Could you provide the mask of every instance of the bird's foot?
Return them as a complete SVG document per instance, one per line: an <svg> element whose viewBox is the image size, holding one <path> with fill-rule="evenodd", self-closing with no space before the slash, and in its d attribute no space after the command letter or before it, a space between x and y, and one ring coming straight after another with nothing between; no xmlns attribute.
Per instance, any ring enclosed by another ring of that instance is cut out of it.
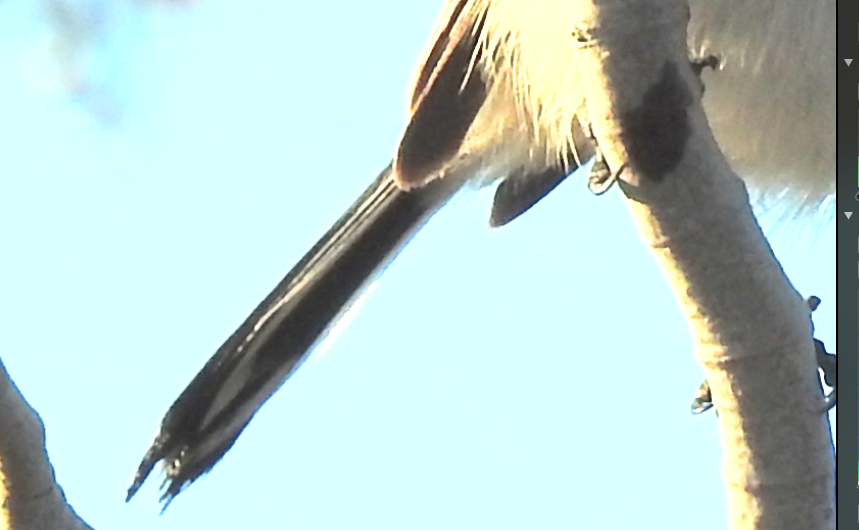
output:
<svg viewBox="0 0 859 530"><path fill-rule="evenodd" d="M817 364L822 376L823 382L832 389L825 397L825 404L823 412L827 412L836 406L837 362L837 358L835 354L827 351L823 342L813 337ZM806 301L812 314L819 306L821 302L820 298L812 295Z"/></svg>
<svg viewBox="0 0 859 530"><path fill-rule="evenodd" d="M719 57L711 54L712 55L700 56L694 56L690 58L690 65L698 80L700 85L701 95L705 94L705 86L702 79L702 73L707 67L714 71L721 67L721 61Z"/></svg>
<svg viewBox="0 0 859 530"><path fill-rule="evenodd" d="M621 165L618 171L612 172L597 142L592 129L589 125L585 134L593 142L594 150L594 161L588 177L588 188L590 192L597 196L603 195L611 188L618 179L625 165Z"/></svg>
<svg viewBox="0 0 859 530"><path fill-rule="evenodd" d="M594 161L588 177L588 188L594 195L599 196L607 192L612 187L616 180L616 176L611 171L602 155L601 151L597 149Z"/></svg>
<svg viewBox="0 0 859 530"><path fill-rule="evenodd" d="M696 76L700 77L705 68L709 68L715 71L717 69L721 66L721 60L718 56L710 54L712 55L698 56L690 57L690 64Z"/></svg>
<svg viewBox="0 0 859 530"><path fill-rule="evenodd" d="M827 412L836 406L837 362L837 358L835 354L827 352L824 343L818 339L814 339L816 353L817 363L821 373L823 382L832 389L825 397L825 403L824 412Z"/></svg>
<svg viewBox="0 0 859 530"><path fill-rule="evenodd" d="M694 397L691 407L690 406L692 414L700 414L708 410L713 407L712 396L708 381L705 380L699 387Z"/></svg>

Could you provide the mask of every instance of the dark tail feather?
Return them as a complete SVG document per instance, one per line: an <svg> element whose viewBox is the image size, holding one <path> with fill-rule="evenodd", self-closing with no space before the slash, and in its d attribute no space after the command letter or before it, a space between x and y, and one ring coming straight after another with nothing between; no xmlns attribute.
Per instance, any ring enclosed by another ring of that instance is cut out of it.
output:
<svg viewBox="0 0 859 530"><path fill-rule="evenodd" d="M231 447L256 412L300 365L313 347L361 291L375 273L391 261L423 223L444 204L459 187L452 179L440 179L415 190L404 192L395 186L390 164L363 194L299 262L217 351L169 409L163 420L158 434L141 462L127 496L127 501L135 494L159 460L164 462L165 476L161 500L167 505L185 487L212 468Z"/></svg>
<svg viewBox="0 0 859 530"><path fill-rule="evenodd" d="M565 164L561 164L557 167L550 167L539 173L520 172L511 174L501 182L496 189L489 223L492 228L504 226L527 211L544 198L552 191L583 163L594 157L596 144L587 134L578 117L573 122L573 143L571 151L575 152L575 156L570 155Z"/></svg>

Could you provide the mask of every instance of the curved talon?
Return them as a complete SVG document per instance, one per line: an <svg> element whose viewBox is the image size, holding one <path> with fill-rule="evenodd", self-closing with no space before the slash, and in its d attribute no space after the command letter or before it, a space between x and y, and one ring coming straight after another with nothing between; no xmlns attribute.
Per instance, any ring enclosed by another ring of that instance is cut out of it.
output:
<svg viewBox="0 0 859 530"><path fill-rule="evenodd" d="M811 312L815 312L821 303L821 299L814 295L810 295L806 300L807 305L808 305Z"/></svg>
<svg viewBox="0 0 859 530"><path fill-rule="evenodd" d="M604 159L598 151L597 156L588 178L588 188L590 192L596 196L600 196L607 192L614 184L618 179L620 174L626 165L622 164L618 171L612 173Z"/></svg>
<svg viewBox="0 0 859 530"><path fill-rule="evenodd" d="M591 168L587 185L590 192L596 196L602 195L608 191L617 180L618 176L625 166L624 164L617 172L612 173L598 144L594 133L591 124L588 124L584 132L585 136L593 142L594 148L594 162Z"/></svg>
<svg viewBox="0 0 859 530"><path fill-rule="evenodd" d="M721 66L721 60L718 56L712 54L701 57L695 57L690 59L690 63L694 73L699 77L705 68L709 68L715 71Z"/></svg>
<svg viewBox="0 0 859 530"><path fill-rule="evenodd" d="M698 81L702 97L706 91L706 87L702 78L703 69L709 68L714 71L720 68L721 64L720 58L714 55L709 55L701 57L694 57L690 58L690 66Z"/></svg>
<svg viewBox="0 0 859 530"><path fill-rule="evenodd" d="M712 396L708 381L706 379L699 387L690 406L691 413L697 415L705 412L713 407Z"/></svg>
<svg viewBox="0 0 859 530"><path fill-rule="evenodd" d="M822 374L822 378L824 383L832 389L825 397L825 405L823 412L827 412L836 406L837 370L837 361L835 355L827 351L823 342L817 339L814 339L815 348L818 366Z"/></svg>
<svg viewBox="0 0 859 530"><path fill-rule="evenodd" d="M823 383L830 387L831 391L824 398L825 405L822 411L824 413L829 411L837 405L837 359L836 355L827 351L824 342L813 337L817 364L822 376ZM820 298L812 295L806 300L811 312L814 312L819 306L821 302Z"/></svg>
<svg viewBox="0 0 859 530"><path fill-rule="evenodd" d="M830 393L826 395L825 400L825 405L822 411L824 413L828 412L837 405L836 400L837 397L835 388Z"/></svg>
<svg viewBox="0 0 859 530"><path fill-rule="evenodd" d="M608 191L614 183L611 172L601 155L597 155L588 177L588 188L590 192L597 196L601 195Z"/></svg>

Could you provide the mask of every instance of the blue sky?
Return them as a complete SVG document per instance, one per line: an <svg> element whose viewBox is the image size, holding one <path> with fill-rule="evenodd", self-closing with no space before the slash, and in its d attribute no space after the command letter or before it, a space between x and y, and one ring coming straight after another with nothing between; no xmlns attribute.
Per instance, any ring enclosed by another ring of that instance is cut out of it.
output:
<svg viewBox="0 0 859 530"><path fill-rule="evenodd" d="M432 220L385 274L348 327L322 355L317 354L268 402L223 461L159 515L155 476L129 505L123 502L126 488L165 411L209 356L386 164L403 125L405 87L440 7L438 1L291 2L202 0L187 10L117 4L109 25L81 47L80 67L93 75L96 98L69 97L50 49L51 30L30 2L0 4L0 68L13 74L0 87L0 182L3 204L0 210L0 333L4 337L3 363L46 423L50 456L70 502L95 529L265 528L338 529L674 528L721 529L727 526L715 416L692 417L687 406L701 378L686 325L654 261L639 240L617 189L600 198L588 194L582 177L570 179L528 214L502 230L487 226L491 190L464 193ZM764 223L785 269L800 292L824 299L816 315L817 336L835 348L835 226L825 218L778 226L769 215Z"/></svg>

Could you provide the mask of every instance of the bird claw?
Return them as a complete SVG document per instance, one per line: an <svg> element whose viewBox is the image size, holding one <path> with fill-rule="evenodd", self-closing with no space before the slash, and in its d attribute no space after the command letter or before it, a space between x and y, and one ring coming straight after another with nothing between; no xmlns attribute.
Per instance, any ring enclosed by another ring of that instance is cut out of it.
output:
<svg viewBox="0 0 859 530"><path fill-rule="evenodd" d="M818 339L814 339L817 361L818 366L822 374L822 378L824 383L832 389L825 397L825 404L823 412L827 412L836 406L837 362L837 358L835 354L827 352L824 343Z"/></svg>
<svg viewBox="0 0 859 530"><path fill-rule="evenodd" d="M705 55L707 56L693 57L690 58L690 65L700 85L701 95L705 94L705 85L701 77L704 69L709 68L715 71L721 67L721 61L719 57L714 55Z"/></svg>
<svg viewBox="0 0 859 530"><path fill-rule="evenodd" d="M591 169L588 179L588 188L590 192L597 196L604 195L613 185L617 179L617 174L612 173L600 150L597 148L594 162Z"/></svg>
<svg viewBox="0 0 859 530"><path fill-rule="evenodd" d="M699 78L705 68L709 68L715 71L721 66L721 59L717 56L712 54L704 56L690 58L690 65L693 71Z"/></svg>
<svg viewBox="0 0 859 530"><path fill-rule="evenodd" d="M692 402L690 407L691 413L697 415L707 411L708 410L713 407L712 396L708 381L706 379L699 387Z"/></svg>
<svg viewBox="0 0 859 530"><path fill-rule="evenodd" d="M592 129L589 124L585 136L593 141L594 151L594 161L589 174L587 186L590 192L596 196L602 195L610 189L618 179L620 174L625 167L625 163L616 171L612 172L597 142Z"/></svg>

